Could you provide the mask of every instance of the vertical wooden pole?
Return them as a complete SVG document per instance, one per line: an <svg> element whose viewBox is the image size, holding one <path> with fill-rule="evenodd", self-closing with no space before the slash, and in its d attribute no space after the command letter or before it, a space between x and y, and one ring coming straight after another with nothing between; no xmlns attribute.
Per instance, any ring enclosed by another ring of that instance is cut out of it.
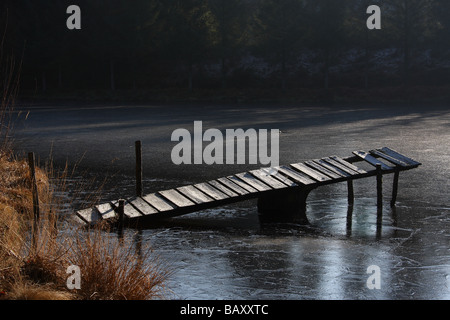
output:
<svg viewBox="0 0 450 320"><path fill-rule="evenodd" d="M354 195L353 180L347 180L348 192L348 203L351 207L354 203Z"/></svg>
<svg viewBox="0 0 450 320"><path fill-rule="evenodd" d="M124 210L125 200L121 199L118 202L118 206L117 210L118 216L118 234L120 241L123 237L123 233L124 219Z"/></svg>
<svg viewBox="0 0 450 320"><path fill-rule="evenodd" d="M142 197L143 193L143 185L142 178L143 180L142 165L142 148L141 141L136 141L135 143L136 163L136 196L141 197Z"/></svg>
<svg viewBox="0 0 450 320"><path fill-rule="evenodd" d="M381 164L377 164L376 166L376 170L377 176L376 175L377 185L377 237L381 236L382 214L383 216L382 208L383 204L382 189L382 171Z"/></svg>
<svg viewBox="0 0 450 320"><path fill-rule="evenodd" d="M399 174L399 170L396 170L394 175L393 182L392 196L391 203L390 202L391 207L394 207L396 203L398 190Z"/></svg>
<svg viewBox="0 0 450 320"><path fill-rule="evenodd" d="M37 186L35 166L35 155L33 152L29 152L31 153L28 153L28 161L30 169L30 173L32 186L33 210L33 215L34 221L33 226L32 245L34 248L37 244L37 239L38 225L40 216L39 205L39 199Z"/></svg>
<svg viewBox="0 0 450 320"><path fill-rule="evenodd" d="M381 164L377 164L376 166L376 170L377 176L376 175L377 185L377 208L380 209L382 208L383 199L382 192L382 173Z"/></svg>

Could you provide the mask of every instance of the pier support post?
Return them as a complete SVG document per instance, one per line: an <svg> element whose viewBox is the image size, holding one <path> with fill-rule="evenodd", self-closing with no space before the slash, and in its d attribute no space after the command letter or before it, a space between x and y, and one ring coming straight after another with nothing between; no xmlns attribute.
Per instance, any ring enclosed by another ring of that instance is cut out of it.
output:
<svg viewBox="0 0 450 320"><path fill-rule="evenodd" d="M354 204L354 195L353 180L349 180L347 181L348 191L348 205L353 206Z"/></svg>
<svg viewBox="0 0 450 320"><path fill-rule="evenodd" d="M394 174L393 183L392 195L391 204L390 202L391 207L394 207L396 203L398 190L399 174L399 170L396 170Z"/></svg>
<svg viewBox="0 0 450 320"><path fill-rule="evenodd" d="M287 190L281 193L265 195L258 198L258 210L260 221L264 223L276 222L287 223L309 224L306 214L306 201L309 194L313 189L309 188L305 188L298 190Z"/></svg>
<svg viewBox="0 0 450 320"><path fill-rule="evenodd" d="M381 164L377 164L376 166L376 170L377 176L376 174L377 186L377 225L381 227L382 221L382 210L383 205L382 188L382 171Z"/></svg>
<svg viewBox="0 0 450 320"><path fill-rule="evenodd" d="M380 164L378 164L376 165L376 169L377 193L377 208L380 209L382 208L383 199L382 192L382 169Z"/></svg>
<svg viewBox="0 0 450 320"><path fill-rule="evenodd" d="M136 196L138 197L142 197L143 193L143 185L142 178L143 180L142 167L142 148L141 141L136 141L135 143L136 163Z"/></svg>
<svg viewBox="0 0 450 320"><path fill-rule="evenodd" d="M124 213L125 200L124 199L120 199L118 202L117 212L118 214L118 233L119 239L122 239L123 237L124 219L125 214Z"/></svg>

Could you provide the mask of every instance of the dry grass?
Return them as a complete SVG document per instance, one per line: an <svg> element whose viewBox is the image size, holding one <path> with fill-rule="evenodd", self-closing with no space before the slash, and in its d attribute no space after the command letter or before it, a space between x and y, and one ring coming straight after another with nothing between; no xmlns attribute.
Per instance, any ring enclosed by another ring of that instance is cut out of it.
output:
<svg viewBox="0 0 450 320"><path fill-rule="evenodd" d="M24 160L18 160L5 155L6 156L0 156L0 203L12 207L19 214L28 218L31 218L33 214L31 184L31 178L28 163ZM39 168L36 168L36 181L39 195L41 196L40 203L43 206L47 205L50 201L51 194L50 189L49 180L46 172Z"/></svg>
<svg viewBox="0 0 450 320"><path fill-rule="evenodd" d="M81 289L76 292L83 299L132 300L145 300L164 297L164 283L170 273L169 269L157 259L150 247L143 249L135 246L129 239L121 240L114 234L105 235L101 228L84 232L78 232L73 245L73 249L70 255L71 263L80 267L82 276Z"/></svg>
<svg viewBox="0 0 450 320"><path fill-rule="evenodd" d="M59 230L59 207L65 203L51 196L57 188L51 185L45 172L39 168L38 183L41 215L37 229L35 246L31 245L32 222L32 198L29 173L27 166L23 161L0 159L1 176L0 185L0 299L105 299L110 300L125 299L144 300L164 297L164 282L170 274L169 269L156 256L150 248L140 248L138 244L131 243L126 239L120 241L114 233L109 232L107 225L86 230L75 225L65 225L63 230ZM65 272L70 265L80 266L82 283L81 289L69 291L65 285L69 275Z"/></svg>
<svg viewBox="0 0 450 320"><path fill-rule="evenodd" d="M22 258L20 254L25 236L25 229L19 215L15 212L13 208L4 204L0 204L0 291L4 291L10 282L19 277L20 273L20 265L22 261Z"/></svg>
<svg viewBox="0 0 450 320"><path fill-rule="evenodd" d="M31 244L32 222L32 198L29 171L24 161L1 159L1 175L5 177L0 182L0 299L56 299L117 300L121 299L134 300L144 300L164 297L164 284L171 271L162 263L150 248L141 248L139 244L132 243L126 239L119 241L118 236L108 230L109 226L105 225L86 230L75 225L65 224L62 230L58 230L60 206L66 204L52 195L59 188L49 182L48 174L44 170L38 169L38 188L41 216L36 231L35 247ZM81 271L81 290L68 290L66 284L69 275L65 272L70 265L77 265ZM64 178L58 187L66 185ZM63 173L61 177L66 177L68 173Z"/></svg>
<svg viewBox="0 0 450 320"><path fill-rule="evenodd" d="M2 285L8 289L21 275L22 264L26 255L26 249L27 239L29 232L29 221L33 214L31 182L28 166L25 161L20 161L12 159L6 156L0 156L0 271L0 286ZM43 200L48 200L48 180L42 170L38 169L36 173L38 189L39 194L43 196Z"/></svg>
<svg viewBox="0 0 450 320"><path fill-rule="evenodd" d="M76 298L74 294L66 291L59 291L54 289L50 286L46 285L42 285L31 283L22 282L18 282L14 287L13 285L12 291L8 293L8 299L15 300L72 300Z"/></svg>

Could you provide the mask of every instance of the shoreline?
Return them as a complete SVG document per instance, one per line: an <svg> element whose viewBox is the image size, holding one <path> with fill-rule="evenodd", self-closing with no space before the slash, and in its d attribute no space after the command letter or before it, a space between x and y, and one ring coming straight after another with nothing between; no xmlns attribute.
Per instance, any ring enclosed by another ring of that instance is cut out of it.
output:
<svg viewBox="0 0 450 320"><path fill-rule="evenodd" d="M450 102L450 86L412 86L406 87L402 86L392 87L359 88L339 87L327 89L315 88L294 88L284 91L271 88L267 90L259 88L253 89L239 89L235 88L211 90L200 89L190 92L186 89L174 88L151 89L145 90L98 90L90 91L84 90L76 91L49 91L45 94L39 93L23 93L17 97L17 104L55 104L62 103L66 104L83 103L92 104L121 103L133 105L138 104L163 104L167 105L176 104L202 105L207 104L237 104L242 105L291 103L309 105L369 104L399 105L424 103L431 104L446 104Z"/></svg>

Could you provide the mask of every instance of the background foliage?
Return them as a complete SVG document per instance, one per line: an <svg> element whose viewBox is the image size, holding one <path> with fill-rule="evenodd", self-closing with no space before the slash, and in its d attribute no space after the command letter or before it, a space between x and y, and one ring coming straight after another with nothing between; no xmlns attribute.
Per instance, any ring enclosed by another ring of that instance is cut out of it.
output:
<svg viewBox="0 0 450 320"><path fill-rule="evenodd" d="M0 6L0 28L6 31L4 52L22 58L21 93L39 95L58 94L68 96L74 92L105 90L113 92L130 90L147 92L170 89L192 92L200 89L215 92L225 89L287 90L345 88L390 88L410 86L442 86L450 84L450 3L445 0L344 0L132 0L79 0L75 1L57 0L4 0ZM81 9L81 30L67 30L66 25L66 7L76 3ZM380 5L382 14L382 30L367 30L367 7L372 4Z"/></svg>

